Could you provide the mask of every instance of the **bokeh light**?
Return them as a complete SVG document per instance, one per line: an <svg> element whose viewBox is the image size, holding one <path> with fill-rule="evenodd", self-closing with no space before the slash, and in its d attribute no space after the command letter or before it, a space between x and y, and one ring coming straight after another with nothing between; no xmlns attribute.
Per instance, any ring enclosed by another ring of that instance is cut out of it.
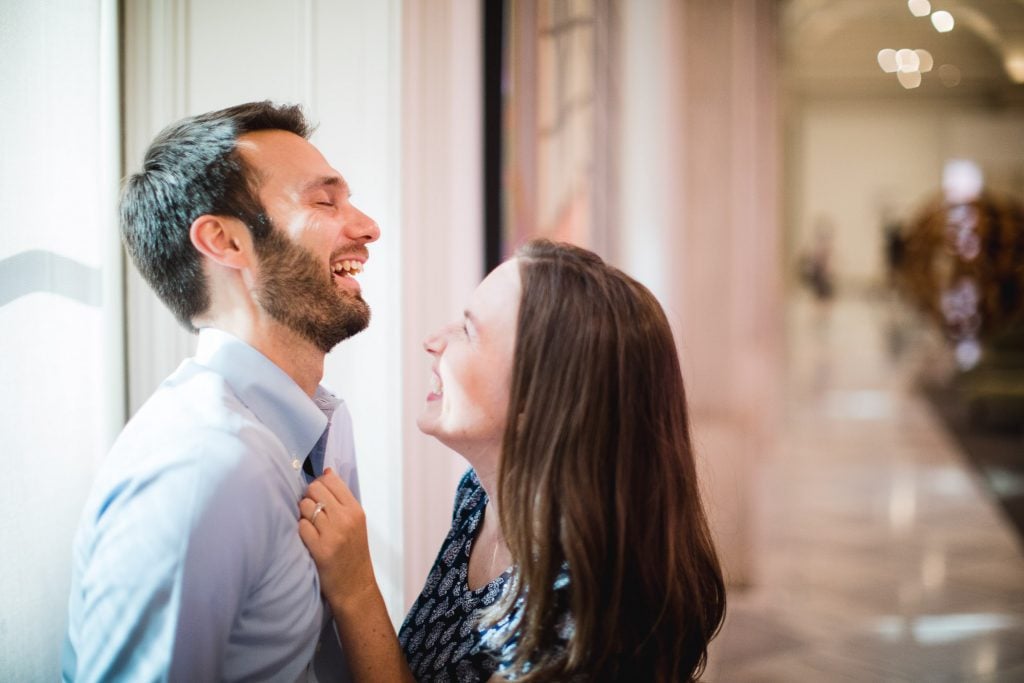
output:
<svg viewBox="0 0 1024 683"><path fill-rule="evenodd" d="M907 72L901 71L896 74L901 85L906 89L912 89L920 86L922 79L921 73L917 71L911 71Z"/></svg>
<svg viewBox="0 0 1024 683"><path fill-rule="evenodd" d="M923 17L928 15L931 11L931 6L929 0L908 0L908 7L911 13L916 17Z"/></svg>
<svg viewBox="0 0 1024 683"><path fill-rule="evenodd" d="M926 73L931 71L934 65L933 57L929 51L922 49L915 49L914 52L917 56L919 60L919 66L918 70L922 73Z"/></svg>
<svg viewBox="0 0 1024 683"><path fill-rule="evenodd" d="M903 73L909 73L919 71L920 61L919 57L914 50L904 48L896 52L896 61L899 71Z"/></svg>
<svg viewBox="0 0 1024 683"><path fill-rule="evenodd" d="M898 69L898 65L896 59L896 51L890 48L879 50L877 57L878 64L885 73L895 73Z"/></svg>
<svg viewBox="0 0 1024 683"><path fill-rule="evenodd" d="M950 64L944 64L938 68L938 73L940 80L945 87L956 87L961 81L961 73L959 68Z"/></svg>
<svg viewBox="0 0 1024 683"><path fill-rule="evenodd" d="M936 30L941 33L945 33L953 30L955 23L953 16L948 11L935 11L931 16L931 21Z"/></svg>

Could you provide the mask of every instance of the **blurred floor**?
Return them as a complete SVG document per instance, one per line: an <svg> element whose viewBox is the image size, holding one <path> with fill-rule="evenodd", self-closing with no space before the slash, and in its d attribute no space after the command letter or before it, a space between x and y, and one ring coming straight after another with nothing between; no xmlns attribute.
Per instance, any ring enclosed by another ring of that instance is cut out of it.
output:
<svg viewBox="0 0 1024 683"><path fill-rule="evenodd" d="M802 295L793 299L789 312L789 377L779 453L764 459L755 482L757 584L748 590L731 590L726 623L712 650L704 681L736 682L751 681L1024 681L1024 556L1017 538L957 449L957 445L912 386L920 373L945 370L934 336L907 324L891 302L866 299L839 299L824 307Z"/></svg>

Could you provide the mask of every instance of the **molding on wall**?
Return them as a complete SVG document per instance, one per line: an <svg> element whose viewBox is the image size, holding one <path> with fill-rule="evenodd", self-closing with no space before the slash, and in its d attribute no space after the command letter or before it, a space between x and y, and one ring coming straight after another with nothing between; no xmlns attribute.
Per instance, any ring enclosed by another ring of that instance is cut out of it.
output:
<svg viewBox="0 0 1024 683"><path fill-rule="evenodd" d="M404 609L417 597L448 528L455 487L461 474L468 468L466 462L433 439L420 434L414 423L429 389L429 362L420 341L459 313L483 274L483 207L480 189L483 169L481 51L482 20L480 3L473 0L407 0L403 5L402 54L402 186L403 360L403 476L405 576Z"/></svg>
<svg viewBox="0 0 1024 683"><path fill-rule="evenodd" d="M153 137L167 124L185 115L188 109L188 0L125 0L123 29L124 79L124 176L138 171L145 151ZM157 387L194 349L194 337L182 328L141 277L126 257L125 278L127 377L127 403L129 417L143 404Z"/></svg>
<svg viewBox="0 0 1024 683"><path fill-rule="evenodd" d="M303 18L299 25L298 47L303 52L299 61L303 66L303 99L307 108L312 111L317 111L315 79L316 70L317 34L316 28L317 14L316 0L302 0L302 12Z"/></svg>
<svg viewBox="0 0 1024 683"><path fill-rule="evenodd" d="M105 390L106 411L105 445L111 445L125 423L127 416L127 365L125 359L126 332L124 255L119 238L117 204L120 178L123 172L123 141L121 137L122 118L121 114L122 88L120 78L119 3L115 0L100 0L100 104L102 111L100 118L99 147L105 157L97 160L98 167L107 170L101 180L101 195L106 199L101 204L101 224L109 227L104 234L104 267L101 274L101 282L106 343L104 347L104 375L107 379Z"/></svg>

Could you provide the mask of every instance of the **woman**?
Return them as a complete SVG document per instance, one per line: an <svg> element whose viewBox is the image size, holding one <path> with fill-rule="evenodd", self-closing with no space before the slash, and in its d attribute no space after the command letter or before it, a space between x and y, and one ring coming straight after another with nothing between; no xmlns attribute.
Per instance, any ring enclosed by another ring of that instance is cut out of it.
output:
<svg viewBox="0 0 1024 683"><path fill-rule="evenodd" d="M699 495L681 373L671 330L659 304L645 287L584 249L534 240L489 275L474 293L464 319L427 339L426 350L434 358L433 387L417 425L464 456L472 467L459 484L451 529L424 587L395 640L369 561L362 510L332 473L313 483L301 505L300 531L316 562L357 680L428 680L605 681L675 681L696 679L705 664L707 645L724 619L725 588Z"/></svg>

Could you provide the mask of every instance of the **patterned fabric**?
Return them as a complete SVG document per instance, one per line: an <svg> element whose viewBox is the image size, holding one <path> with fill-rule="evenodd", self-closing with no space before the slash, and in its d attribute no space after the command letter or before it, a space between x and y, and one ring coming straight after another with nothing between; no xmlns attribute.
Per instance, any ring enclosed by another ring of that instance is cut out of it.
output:
<svg viewBox="0 0 1024 683"><path fill-rule="evenodd" d="M460 481L455 498L452 527L441 548L420 595L410 610L400 631L399 639L413 675L420 681L471 683L487 680L497 669L499 655L481 644L486 633L477 628L481 611L498 600L510 579L511 569L478 590L470 590L467 583L470 554L488 501L487 495L473 470L469 470Z"/></svg>
<svg viewBox="0 0 1024 683"><path fill-rule="evenodd" d="M514 681L531 670L531 664L536 662L527 661L521 670L514 669L513 665L519 638L519 623L522 612L523 599L521 596L516 602L513 610L485 631L481 632L481 646L496 653L498 664L496 671L504 680ZM555 624L556 634L555 647L541 656L555 658L561 657L575 633L575 623L568 608L568 598L569 579L567 563L563 565L553 585L555 591L556 609L561 610L561 616ZM583 683L588 679L583 676L574 676L569 679L572 683Z"/></svg>

